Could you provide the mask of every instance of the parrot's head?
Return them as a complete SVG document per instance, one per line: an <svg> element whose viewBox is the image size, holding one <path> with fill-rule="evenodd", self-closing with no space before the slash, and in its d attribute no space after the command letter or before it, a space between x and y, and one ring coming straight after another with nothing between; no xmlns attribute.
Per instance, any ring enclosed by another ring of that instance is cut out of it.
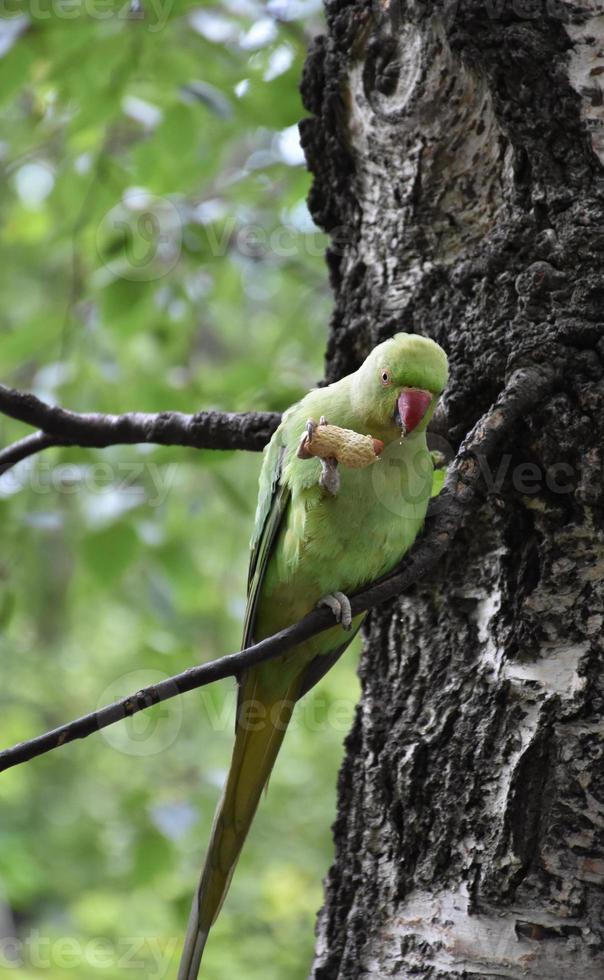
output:
<svg viewBox="0 0 604 980"><path fill-rule="evenodd" d="M432 340L415 334L398 333L375 348L367 358L357 373L358 382L354 384L353 395L356 410L361 411L373 434L378 434L376 430L392 439L425 429L447 381L448 373L448 361L444 350Z"/></svg>

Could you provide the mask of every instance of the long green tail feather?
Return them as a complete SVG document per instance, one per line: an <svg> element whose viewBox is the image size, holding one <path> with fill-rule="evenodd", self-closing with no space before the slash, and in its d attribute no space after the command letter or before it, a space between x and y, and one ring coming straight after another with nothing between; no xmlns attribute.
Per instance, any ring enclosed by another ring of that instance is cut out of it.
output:
<svg viewBox="0 0 604 980"><path fill-rule="evenodd" d="M182 957L177 980L197 980L202 956L209 931L219 912L227 892L238 859L261 796L263 788L267 782L285 734L300 684L299 675L276 696L274 690L266 691L262 682L262 668L256 668L248 673L243 684L232 761L226 785L216 812L205 864L198 889L194 898Z"/></svg>

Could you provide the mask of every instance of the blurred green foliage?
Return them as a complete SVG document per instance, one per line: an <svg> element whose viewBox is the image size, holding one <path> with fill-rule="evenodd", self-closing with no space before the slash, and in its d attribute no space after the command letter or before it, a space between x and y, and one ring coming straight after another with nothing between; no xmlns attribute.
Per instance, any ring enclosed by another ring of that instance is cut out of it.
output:
<svg viewBox="0 0 604 980"><path fill-rule="evenodd" d="M2 380L79 411L283 409L320 378L330 302L322 255L325 244L304 204L309 182L298 146L296 124L303 113L297 89L307 41L321 27L316 0L228 0L215 6L177 0L8 0L0 27L1 207L3 232L0 272L3 307L0 328ZM52 450L0 478L1 737L3 746L24 739L194 663L238 649L259 456L149 447L117 447L104 451ZM63 978L174 977L189 907L232 744L234 684L226 683L178 699L0 777L0 976ZM296 980L307 975L323 876L330 860L336 774L357 691L351 652L299 709L208 948L204 976L211 980ZM25 427L0 418L1 444L24 435Z"/></svg>

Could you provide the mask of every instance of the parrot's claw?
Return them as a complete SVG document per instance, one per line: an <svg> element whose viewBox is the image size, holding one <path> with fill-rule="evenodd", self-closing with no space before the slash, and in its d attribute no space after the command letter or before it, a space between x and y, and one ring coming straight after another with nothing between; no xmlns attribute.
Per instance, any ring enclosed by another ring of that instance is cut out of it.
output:
<svg viewBox="0 0 604 980"><path fill-rule="evenodd" d="M307 448L308 436L306 429L302 434L298 445L297 454L298 458L305 459L311 458L311 454L309 453Z"/></svg>
<svg viewBox="0 0 604 980"><path fill-rule="evenodd" d="M350 601L344 593L337 591L325 596L319 601L318 606L327 606L333 613L337 622L346 630L350 630L352 626L352 614Z"/></svg>
<svg viewBox="0 0 604 980"><path fill-rule="evenodd" d="M313 454L309 450L309 446L312 441L315 432L317 428L317 423L311 418L309 418L306 423L305 428L300 439L297 452L297 456L302 459L311 459Z"/></svg>
<svg viewBox="0 0 604 980"><path fill-rule="evenodd" d="M340 479L337 467L337 460L333 458L325 458L321 460L321 475L319 481L319 485L333 496L337 495L340 487ZM319 425L329 425L325 416L320 416Z"/></svg>
<svg viewBox="0 0 604 980"><path fill-rule="evenodd" d="M337 461L334 457L321 458L321 474L319 480L319 485L333 496L336 496L340 488L340 478L337 466Z"/></svg>
<svg viewBox="0 0 604 980"><path fill-rule="evenodd" d="M337 460L332 457L319 457L321 466L321 473L319 479L319 486L333 496L337 495L340 487L340 479L337 467ZM309 448L318 427L328 425L325 416L321 416L318 425L313 418L307 420L304 431L300 439L297 452L297 456L302 459L309 459L314 455Z"/></svg>

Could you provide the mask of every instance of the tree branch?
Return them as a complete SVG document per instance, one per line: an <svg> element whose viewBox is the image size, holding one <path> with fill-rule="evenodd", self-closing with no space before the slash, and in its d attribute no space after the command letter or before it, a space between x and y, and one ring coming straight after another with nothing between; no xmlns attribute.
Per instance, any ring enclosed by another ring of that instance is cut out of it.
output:
<svg viewBox="0 0 604 980"><path fill-rule="evenodd" d="M185 446L201 449L261 451L270 439L282 418L278 413L266 412L226 413L215 411L206 411L190 415L177 412L147 413L134 412L117 415L97 413L77 413L45 403L32 394L9 388L0 384L0 413L38 428L38 432L23 438L0 450L0 476L22 460L52 446L74 446L90 448L105 448L109 445L147 443ZM446 418L438 408L430 424L430 432L447 435Z"/></svg>
<svg viewBox="0 0 604 980"><path fill-rule="evenodd" d="M11 445L0 451L0 475L24 459L54 445L60 445L55 438L41 431L25 437L17 441Z"/></svg>
<svg viewBox="0 0 604 980"><path fill-rule="evenodd" d="M514 423L542 401L554 385L555 373L553 369L540 366L515 370L497 401L466 437L449 469L443 491L430 505L423 534L395 572L373 583L351 597L352 614L356 615L396 597L432 569L451 544L465 517L481 497L481 460L487 460L498 450ZM326 609L315 609L297 623L244 650L187 670L94 712L37 737L21 743L0 753L0 772L50 751L75 739L82 738L160 702L230 676L236 676L253 665L275 658L287 650L332 626L334 616Z"/></svg>
<svg viewBox="0 0 604 980"><path fill-rule="evenodd" d="M215 449L226 450L243 449L259 451L265 446L280 422L280 414L268 412L228 413L209 411L189 415L178 412L146 413L134 412L117 415L94 413L79 414L44 402L33 395L0 385L0 412L14 419L36 427L41 431L0 451L0 474L19 461L50 446L72 446L102 448L117 444L150 443L185 446L201 449Z"/></svg>

